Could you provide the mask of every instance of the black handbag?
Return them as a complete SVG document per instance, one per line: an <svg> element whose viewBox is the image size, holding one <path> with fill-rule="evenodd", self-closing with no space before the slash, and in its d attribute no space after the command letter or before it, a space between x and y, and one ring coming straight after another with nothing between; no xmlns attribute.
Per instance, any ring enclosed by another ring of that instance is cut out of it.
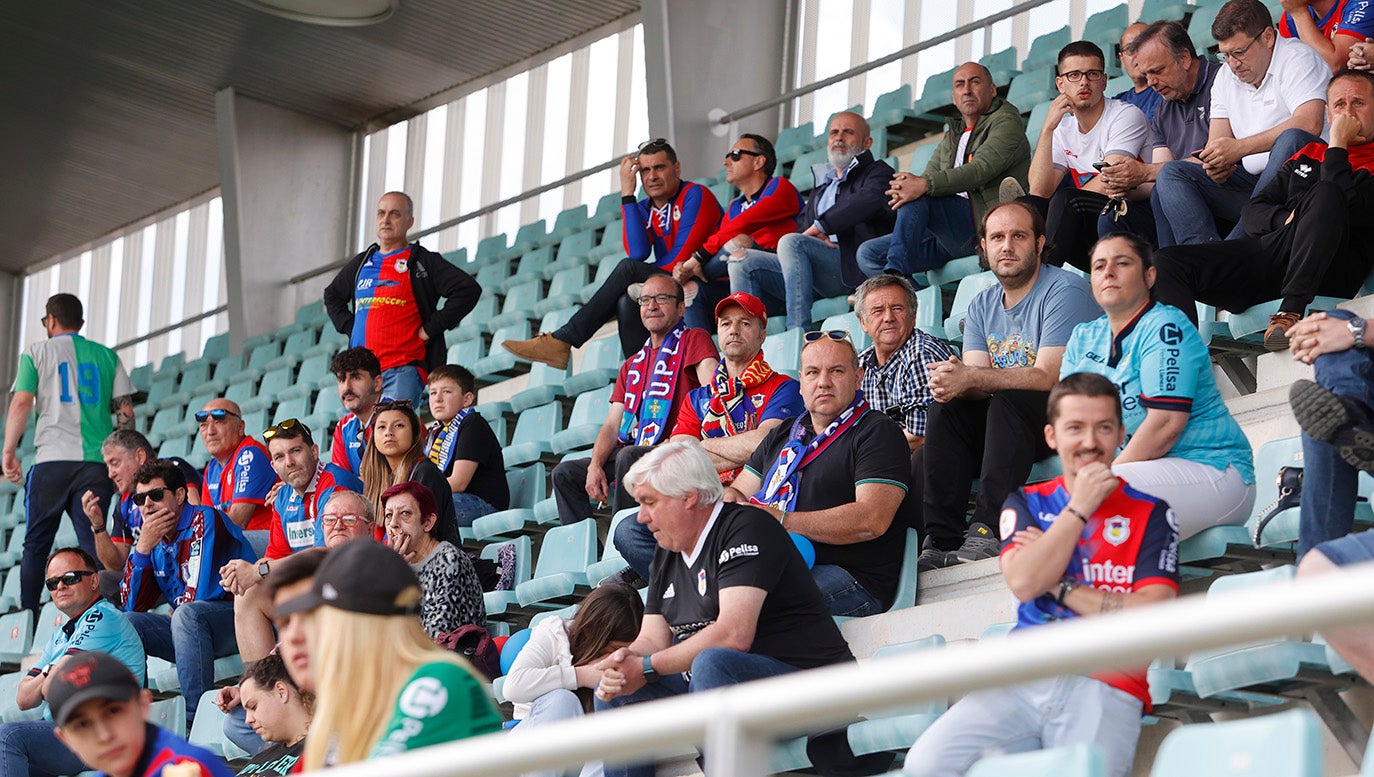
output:
<svg viewBox="0 0 1374 777"><path fill-rule="evenodd" d="M1263 530L1273 518L1284 511L1299 505L1301 497L1303 468L1290 466L1280 468L1276 481L1279 496L1265 510L1263 514L1256 523L1252 540L1258 548L1261 544L1261 539Z"/></svg>

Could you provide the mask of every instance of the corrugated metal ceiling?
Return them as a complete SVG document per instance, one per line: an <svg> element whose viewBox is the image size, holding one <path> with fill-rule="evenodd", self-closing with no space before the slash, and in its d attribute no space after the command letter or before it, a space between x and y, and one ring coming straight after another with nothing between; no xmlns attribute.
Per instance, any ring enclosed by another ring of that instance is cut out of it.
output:
<svg viewBox="0 0 1374 777"><path fill-rule="evenodd" d="M0 268L15 272L215 187L219 181L213 93L230 85L240 93L350 127L410 115L427 98L501 70L640 10L639 0L527 0L491 2L480 0L402 0L399 10L381 25L353 28L314 26L277 18L229 0L32 0L0 3L0 139L0 231L9 249L0 255Z"/></svg>

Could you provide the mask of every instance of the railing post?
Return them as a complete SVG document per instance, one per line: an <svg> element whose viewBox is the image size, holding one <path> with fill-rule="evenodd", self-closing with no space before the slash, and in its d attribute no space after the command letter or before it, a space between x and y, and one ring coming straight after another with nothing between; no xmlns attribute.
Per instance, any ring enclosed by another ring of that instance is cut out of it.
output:
<svg viewBox="0 0 1374 777"><path fill-rule="evenodd" d="M757 777L772 773L770 765L774 744L771 737L760 732L746 730L739 719L728 711L715 718L708 727L705 748L705 774L711 777Z"/></svg>

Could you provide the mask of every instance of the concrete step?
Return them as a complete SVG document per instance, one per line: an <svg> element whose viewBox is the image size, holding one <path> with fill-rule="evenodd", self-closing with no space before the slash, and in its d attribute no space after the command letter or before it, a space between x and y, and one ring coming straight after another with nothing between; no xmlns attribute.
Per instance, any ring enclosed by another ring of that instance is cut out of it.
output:
<svg viewBox="0 0 1374 777"><path fill-rule="evenodd" d="M1259 391L1249 395L1228 399L1226 404L1232 415L1238 422L1255 450L1267 442L1297 435L1299 430L1288 403L1288 388L1286 385Z"/></svg>
<svg viewBox="0 0 1374 777"><path fill-rule="evenodd" d="M1268 353L1259 355L1257 361L1257 391L1279 388L1286 390L1294 381L1301 379L1313 380L1313 368L1292 358L1291 353L1286 351L1277 353Z"/></svg>

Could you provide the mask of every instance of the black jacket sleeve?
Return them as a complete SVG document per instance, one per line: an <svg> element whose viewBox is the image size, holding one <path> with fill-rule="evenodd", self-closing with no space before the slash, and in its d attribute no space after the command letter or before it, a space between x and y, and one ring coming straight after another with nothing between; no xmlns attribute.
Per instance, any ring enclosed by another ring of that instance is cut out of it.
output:
<svg viewBox="0 0 1374 777"><path fill-rule="evenodd" d="M354 320L354 312L352 305L354 297L353 290L354 282L359 268L364 258L377 248L373 245L345 265L323 291L323 302L327 313L336 330L347 336L351 333Z"/></svg>
<svg viewBox="0 0 1374 777"><path fill-rule="evenodd" d="M838 234L854 228L857 224L894 218L885 194L894 175L893 169L884 161L875 161L864 168L862 177L849 190L840 192L833 206L817 219L824 230L829 234Z"/></svg>
<svg viewBox="0 0 1374 777"><path fill-rule="evenodd" d="M1265 188L1254 196L1242 209L1242 224L1247 235L1257 237L1267 234L1281 228L1292 212L1294 207L1289 201L1295 199L1290 191L1293 184L1293 171L1300 163L1316 167L1318 163L1304 156L1298 156L1284 163L1280 170Z"/></svg>
<svg viewBox="0 0 1374 777"><path fill-rule="evenodd" d="M431 340L442 340L445 332L457 326L463 318L475 308L482 291L480 284L469 274L436 254L431 253L426 256L430 278L439 296L445 298L443 306L437 309L432 317L422 323Z"/></svg>

